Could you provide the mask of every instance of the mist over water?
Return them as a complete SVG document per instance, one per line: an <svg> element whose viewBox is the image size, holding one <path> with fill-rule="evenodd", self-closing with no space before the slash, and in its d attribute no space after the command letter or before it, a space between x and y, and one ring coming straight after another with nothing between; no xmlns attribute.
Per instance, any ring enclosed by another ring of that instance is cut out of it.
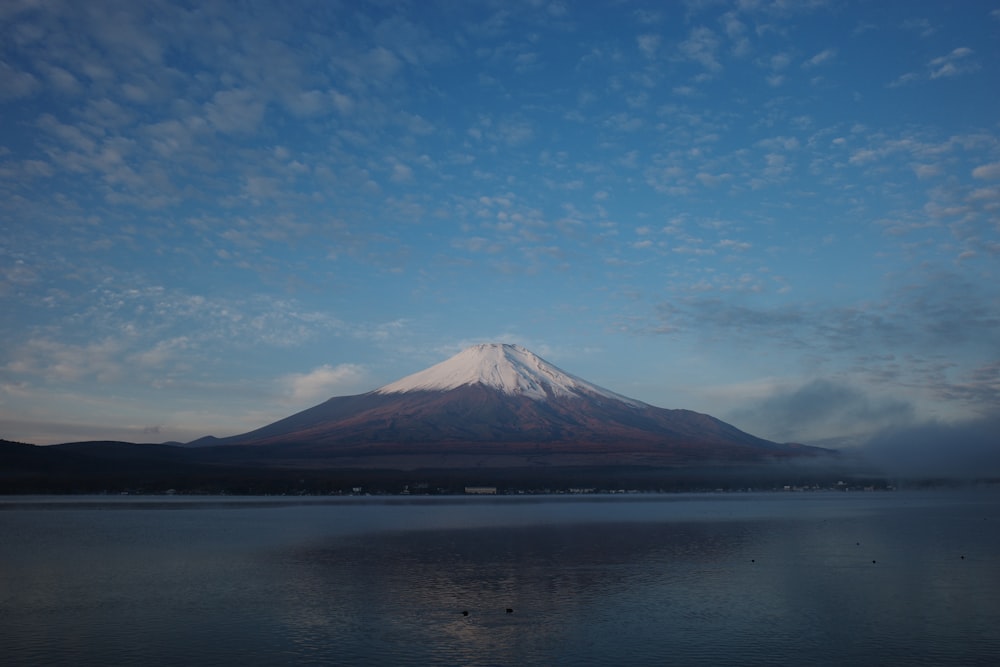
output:
<svg viewBox="0 0 1000 667"><path fill-rule="evenodd" d="M4 638L6 664L443 664L447 665L578 664L986 664L1000 652L1000 575L994 563L1000 548L1000 493L968 489L960 492L896 493L735 494L603 497L391 498L286 501L257 499L3 499L0 508L0 637Z"/></svg>
<svg viewBox="0 0 1000 667"><path fill-rule="evenodd" d="M862 450L868 459L891 475L911 478L994 479L1000 477L1000 418L995 416L953 423L929 422L914 426L888 429L873 436Z"/></svg>

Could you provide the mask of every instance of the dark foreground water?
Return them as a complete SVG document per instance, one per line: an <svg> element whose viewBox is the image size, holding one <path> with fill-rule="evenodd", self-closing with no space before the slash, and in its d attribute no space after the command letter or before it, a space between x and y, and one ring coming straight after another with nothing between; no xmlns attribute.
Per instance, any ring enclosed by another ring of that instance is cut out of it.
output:
<svg viewBox="0 0 1000 667"><path fill-rule="evenodd" d="M7 665L611 665L993 665L1000 664L1000 494L994 491L569 497L268 499L178 498L0 498L0 663Z"/></svg>

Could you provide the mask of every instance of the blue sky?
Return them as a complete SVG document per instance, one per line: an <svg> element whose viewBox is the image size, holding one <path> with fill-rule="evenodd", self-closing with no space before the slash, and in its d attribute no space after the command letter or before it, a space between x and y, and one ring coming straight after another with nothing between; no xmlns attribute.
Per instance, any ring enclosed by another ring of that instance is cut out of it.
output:
<svg viewBox="0 0 1000 667"><path fill-rule="evenodd" d="M0 437L43 444L97 438L156 442L244 432L334 396L366 392L483 341L518 342L575 375L654 405L706 411L765 438L846 446L926 430L947 441L1000 412L1000 2L691 1L687 2L216 2L7 0L0 13Z"/></svg>

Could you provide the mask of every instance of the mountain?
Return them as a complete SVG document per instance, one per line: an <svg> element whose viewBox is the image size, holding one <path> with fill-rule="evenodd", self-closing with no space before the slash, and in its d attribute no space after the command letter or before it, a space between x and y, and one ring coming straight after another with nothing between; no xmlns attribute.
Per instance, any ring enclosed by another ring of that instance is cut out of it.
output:
<svg viewBox="0 0 1000 667"><path fill-rule="evenodd" d="M394 493L410 487L456 491L469 486L502 487L506 489L637 488L647 489L768 488L807 483L828 485L846 477L840 460L829 450L795 444L780 444L759 438L708 415L687 410L663 409L613 392L565 372L518 345L485 344L471 347L436 365L365 394L337 397L248 433L222 438L208 436L186 444L139 445L121 442L80 442L42 447L0 440L0 493L164 492L171 489L199 493L341 493L359 489Z"/></svg>
<svg viewBox="0 0 1000 667"><path fill-rule="evenodd" d="M204 438L189 445L215 448L240 447L245 462L265 457L276 465L291 465L309 460L328 465L364 467L503 467L531 465L670 465L700 463L748 463L818 454L827 451L796 444L781 444L755 437L711 416L687 410L663 409L617 394L565 372L521 346L502 344L475 345L440 363L365 394L332 398L318 405L248 433L225 438Z"/></svg>

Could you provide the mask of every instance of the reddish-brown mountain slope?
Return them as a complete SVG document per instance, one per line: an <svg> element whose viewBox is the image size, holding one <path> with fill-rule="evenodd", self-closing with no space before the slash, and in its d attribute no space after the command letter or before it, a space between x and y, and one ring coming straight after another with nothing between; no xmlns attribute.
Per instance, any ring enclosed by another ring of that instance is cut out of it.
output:
<svg viewBox="0 0 1000 667"><path fill-rule="evenodd" d="M703 462L746 462L821 453L826 450L791 444L780 444L758 438L708 415L686 410L663 409L621 396L566 373L528 351L518 346L489 344L466 349L451 359L367 394L332 398L321 404L251 432L223 439L208 439L191 444L260 446L274 455L297 458L349 458L356 461L372 455L385 462L394 457L405 457L411 464L424 455L440 463L449 456L464 459L489 456L493 465L523 457L550 463L579 464L625 462L648 464Z"/></svg>

